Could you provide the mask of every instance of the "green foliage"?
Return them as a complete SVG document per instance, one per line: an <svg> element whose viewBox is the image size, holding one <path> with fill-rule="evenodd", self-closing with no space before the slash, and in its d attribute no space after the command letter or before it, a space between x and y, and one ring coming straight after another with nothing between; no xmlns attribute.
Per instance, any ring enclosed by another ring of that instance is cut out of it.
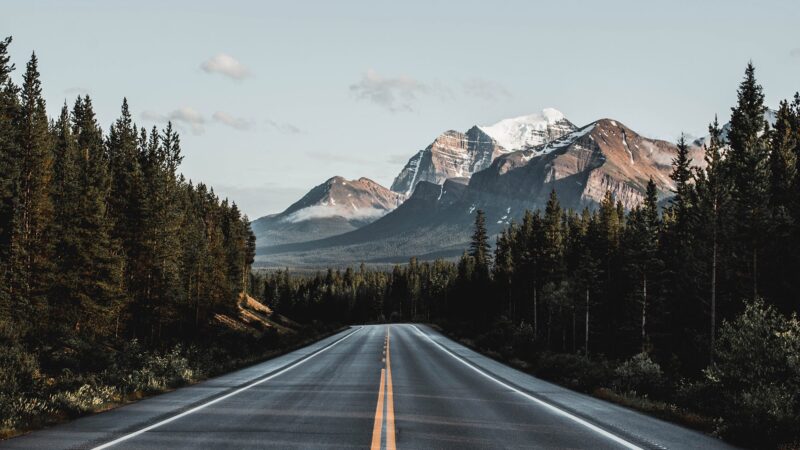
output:
<svg viewBox="0 0 800 450"><path fill-rule="evenodd" d="M653 361L647 353L642 352L633 356L632 358L619 365L614 371L616 376L614 383L615 387L622 392L645 393L653 393L663 389L664 379L664 375L659 364Z"/></svg>
<svg viewBox="0 0 800 450"><path fill-rule="evenodd" d="M744 312L734 320L723 324L715 351L715 364L706 371L707 380L718 393L723 403L719 406L719 414L725 419L720 428L722 434L746 443L775 444L797 438L797 425L800 421L800 322L795 314L787 318L759 299L747 304Z"/></svg>

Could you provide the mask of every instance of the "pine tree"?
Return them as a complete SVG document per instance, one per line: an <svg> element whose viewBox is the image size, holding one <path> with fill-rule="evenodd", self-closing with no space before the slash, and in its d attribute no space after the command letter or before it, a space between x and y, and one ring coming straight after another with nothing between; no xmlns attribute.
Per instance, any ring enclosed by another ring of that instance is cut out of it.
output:
<svg viewBox="0 0 800 450"><path fill-rule="evenodd" d="M474 225L474 230L471 238L469 255L475 260L476 270L488 274L490 259L490 246L487 232L485 214L481 209L477 210Z"/></svg>
<svg viewBox="0 0 800 450"><path fill-rule="evenodd" d="M50 196L52 176L52 152L49 125L40 84L37 59L34 53L26 66L21 93L18 140L19 154L19 179L16 185L15 201L12 223L9 262L10 280L10 296L15 314L34 325L33 314L45 315L46 297L52 272L52 245L50 233L53 217L53 207Z"/></svg>
<svg viewBox="0 0 800 450"><path fill-rule="evenodd" d="M684 135L681 135L677 143L677 154L672 163L673 169L671 177L675 184L674 195L671 201L671 205L675 210L676 218L679 223L679 227L683 233L688 231L686 224L689 216L691 204L691 181L692 177L691 164L691 159L689 155L689 147Z"/></svg>
<svg viewBox="0 0 800 450"><path fill-rule="evenodd" d="M719 297L719 290L721 242L724 236L724 228L727 222L724 218L729 208L729 186L724 174L723 146L720 127L716 116L714 122L708 126L709 140L705 147L705 169L697 169L695 177L695 187L697 194L697 208L694 215L693 228L697 243L702 244L694 247L699 254L697 260L705 262L702 266L706 275L700 285L708 286L708 307L710 320L709 341L709 354L712 358L718 320L717 316Z"/></svg>
<svg viewBox="0 0 800 450"><path fill-rule="evenodd" d="M114 320L122 299L122 273L123 265L118 246L110 237L111 225L107 216L106 208L110 187L110 178L101 129L97 123L90 98L86 96L77 100L73 110L71 130L68 123L69 117L65 109L56 125L57 141L56 178L61 185L55 199L58 231L56 241L56 278L51 299L51 308L55 322L61 322L73 331L90 337L111 335L117 331Z"/></svg>
<svg viewBox="0 0 800 450"><path fill-rule="evenodd" d="M646 191L645 201L642 207L637 207L630 212L622 246L626 254L626 261L629 266L628 270L638 275L640 290L639 300L640 310L640 334L642 351L647 351L650 343L648 339L648 316L653 300L653 278L660 272L661 262L658 256L658 249L660 225L657 202L657 189L652 177L648 183Z"/></svg>
<svg viewBox="0 0 800 450"><path fill-rule="evenodd" d="M741 243L736 250L737 262L743 273L740 278L750 283L750 295L753 299L758 296L759 253L763 244L763 237L769 234L767 216L769 176L768 167L768 125L764 119L765 110L763 88L756 82L754 66L749 62L745 72L745 76L738 89L738 103L732 110L730 129L728 136L730 146L726 161L732 186L732 197L735 214L734 218L736 237ZM740 291L744 294L745 288Z"/></svg>
<svg viewBox="0 0 800 450"><path fill-rule="evenodd" d="M800 256L791 244L797 225L792 215L797 174L797 156L794 152L798 145L797 115L788 102L783 100L777 112L775 126L771 134L771 150L769 154L769 225L771 229L769 240L764 238L763 279L761 290L764 296L773 299L781 310L788 313L796 309L793 300L800 285L796 280L795 275L800 268Z"/></svg>
<svg viewBox="0 0 800 450"><path fill-rule="evenodd" d="M10 278L11 266L10 268L12 226L17 192L16 185L19 178L19 140L17 136L19 109L18 89L11 80L10 74L16 68L10 62L8 50L12 40L10 36L0 41L0 168L0 231L0 321L9 321L13 313L13 307L11 301Z"/></svg>

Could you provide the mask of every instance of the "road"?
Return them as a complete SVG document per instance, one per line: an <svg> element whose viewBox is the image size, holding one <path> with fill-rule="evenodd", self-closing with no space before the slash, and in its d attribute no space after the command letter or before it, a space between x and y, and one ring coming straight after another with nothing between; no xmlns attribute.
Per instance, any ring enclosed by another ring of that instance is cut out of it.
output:
<svg viewBox="0 0 800 450"><path fill-rule="evenodd" d="M589 449L622 448L732 448L718 440L534 378L479 354L422 325L395 324L354 327L292 353L217 378L105 412L1 442L0 448L103 448L136 449L356 448L419 449L552 448Z"/></svg>

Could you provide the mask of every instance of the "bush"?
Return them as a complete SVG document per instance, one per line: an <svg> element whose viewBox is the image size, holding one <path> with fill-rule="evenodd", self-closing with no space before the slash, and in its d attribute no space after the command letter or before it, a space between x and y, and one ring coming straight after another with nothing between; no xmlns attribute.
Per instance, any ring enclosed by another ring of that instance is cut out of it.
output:
<svg viewBox="0 0 800 450"><path fill-rule="evenodd" d="M104 385L97 386L89 384L85 384L74 390L62 391L52 395L49 399L49 403L52 408L63 411L72 415L76 415L97 410L99 407L115 401L118 396L118 392L114 388Z"/></svg>
<svg viewBox="0 0 800 450"><path fill-rule="evenodd" d="M660 394L663 390L664 386L664 377L660 366L650 358L647 353L641 352L618 366L615 370L614 387L621 392L632 393L636 395Z"/></svg>
<svg viewBox="0 0 800 450"><path fill-rule="evenodd" d="M9 395L28 393L35 389L35 385L40 376L40 371L37 359L34 355L26 351L25 348L19 345L6 342L0 342L0 395L4 394Z"/></svg>
<svg viewBox="0 0 800 450"><path fill-rule="evenodd" d="M715 363L706 372L706 379L721 400L718 413L723 419L718 432L736 441L762 447L794 442L800 437L800 356L800 322L795 315L788 318L776 311L774 307L765 305L763 301L757 300L747 305L744 312L733 321L724 323L715 349Z"/></svg>
<svg viewBox="0 0 800 450"><path fill-rule="evenodd" d="M124 375L121 380L122 390L125 394L133 392L155 393L180 386L199 379L201 375L200 371L194 368L183 354L180 346L177 346L168 352L163 354L143 355L141 367Z"/></svg>

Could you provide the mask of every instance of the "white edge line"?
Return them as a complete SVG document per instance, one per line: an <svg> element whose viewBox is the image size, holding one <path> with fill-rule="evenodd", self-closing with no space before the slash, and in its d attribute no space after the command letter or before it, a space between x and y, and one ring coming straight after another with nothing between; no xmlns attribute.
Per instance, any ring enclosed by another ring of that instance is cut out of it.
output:
<svg viewBox="0 0 800 450"><path fill-rule="evenodd" d="M549 403L535 397L500 380L484 372L432 339L428 334L422 332L416 325L411 325L427 339L446 353L479 374L506 388L511 390L534 402L543 406L558 414L567 418L587 428L632 450L643 450L642 448L587 421Z"/></svg>
<svg viewBox="0 0 800 450"><path fill-rule="evenodd" d="M196 412L221 401L236 395L253 387L259 385L276 377L300 365L335 346L362 330L362 326L359 329L350 333L336 341L311 354L304 357L298 361L265 378L261 379L227 394L195 407L176 415L106 443L93 448L93 450L98 450L105 449L127 440Z"/></svg>

